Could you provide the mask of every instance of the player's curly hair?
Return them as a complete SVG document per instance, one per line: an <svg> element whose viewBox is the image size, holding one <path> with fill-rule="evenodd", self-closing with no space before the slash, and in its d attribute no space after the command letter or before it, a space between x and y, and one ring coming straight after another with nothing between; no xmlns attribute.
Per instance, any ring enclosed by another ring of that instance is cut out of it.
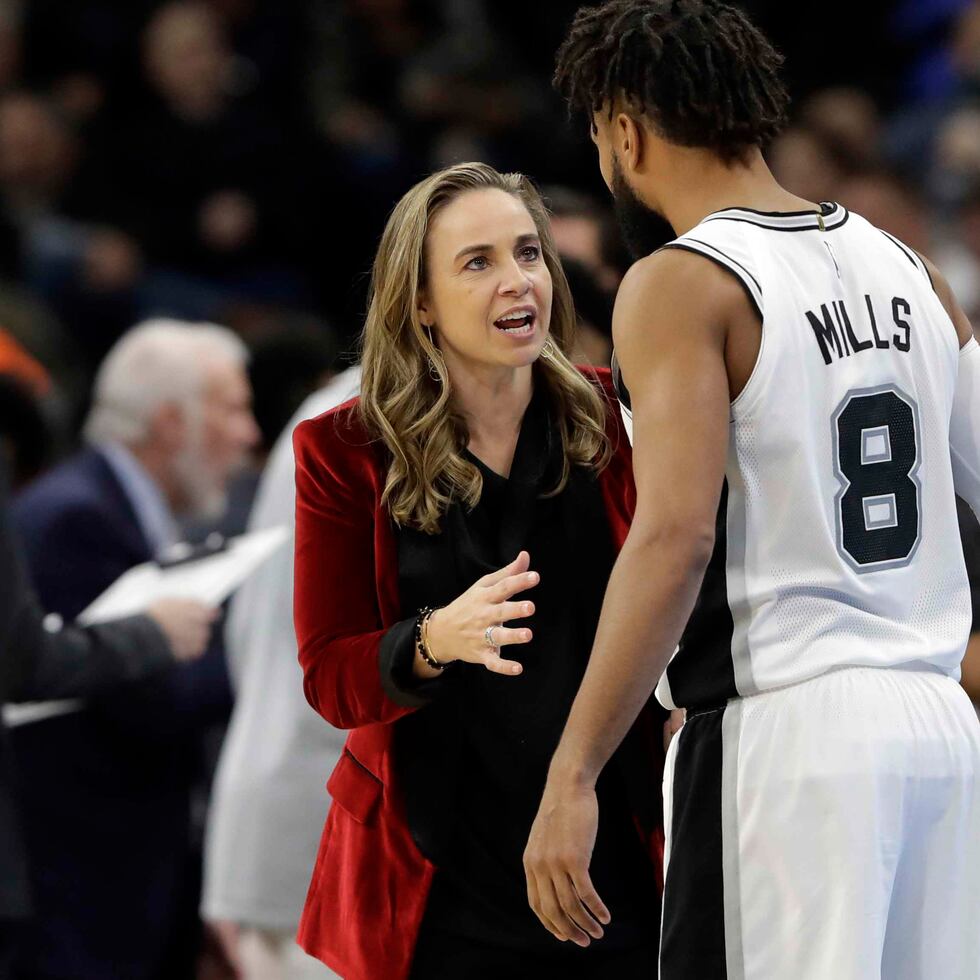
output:
<svg viewBox="0 0 980 980"><path fill-rule="evenodd" d="M664 138L679 145L711 149L728 164L744 158L753 147L764 148L785 124L788 94L778 74L783 58L740 9L717 0L611 0L603 5L579 10L558 53L554 84L572 109L592 113L607 109L611 117L617 98L623 98L643 114Z"/></svg>

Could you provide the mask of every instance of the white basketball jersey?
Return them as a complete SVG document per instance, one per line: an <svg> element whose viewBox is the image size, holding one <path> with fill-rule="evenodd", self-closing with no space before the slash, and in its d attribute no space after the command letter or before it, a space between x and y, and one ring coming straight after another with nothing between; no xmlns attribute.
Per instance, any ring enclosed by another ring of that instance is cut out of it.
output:
<svg viewBox="0 0 980 980"><path fill-rule="evenodd" d="M931 666L957 678L971 623L969 592L957 522L948 438L958 359L957 335L919 257L905 245L838 205L824 204L821 211L771 214L736 208L713 214L667 246L698 253L736 276L762 317L762 344L751 379L732 404L728 458L715 548L698 601L680 644L656 691L666 707L700 707L794 683L846 666ZM625 420L631 425L628 392L621 390Z"/></svg>

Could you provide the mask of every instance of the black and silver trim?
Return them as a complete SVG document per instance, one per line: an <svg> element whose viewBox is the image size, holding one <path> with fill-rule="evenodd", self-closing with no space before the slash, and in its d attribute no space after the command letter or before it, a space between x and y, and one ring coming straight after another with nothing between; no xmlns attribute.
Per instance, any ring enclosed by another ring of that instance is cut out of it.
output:
<svg viewBox="0 0 980 980"><path fill-rule="evenodd" d="M763 296L760 284L752 273L736 260L711 244L685 236L665 245L662 249L675 249L685 251L702 256L735 276L744 289L750 301L761 319L763 319Z"/></svg>
<svg viewBox="0 0 980 980"><path fill-rule="evenodd" d="M766 212L740 207L734 207L715 212L707 216L704 221L728 220L745 222L772 230L791 232L817 230L827 232L845 225L850 213L842 205L832 202L821 202L821 211Z"/></svg>
<svg viewBox="0 0 980 980"><path fill-rule="evenodd" d="M929 283L930 287L934 289L934 285L931 274L917 253L894 236L882 229L877 229L881 234L899 249L906 258L926 279Z"/></svg>

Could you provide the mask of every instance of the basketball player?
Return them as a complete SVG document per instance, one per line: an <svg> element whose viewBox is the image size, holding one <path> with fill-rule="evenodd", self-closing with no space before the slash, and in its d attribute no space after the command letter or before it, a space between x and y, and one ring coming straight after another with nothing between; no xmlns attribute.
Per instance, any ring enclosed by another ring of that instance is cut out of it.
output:
<svg viewBox="0 0 980 980"><path fill-rule="evenodd" d="M618 293L613 328L624 416L632 423L638 504L631 533L612 573L592 658L552 767L525 855L529 902L551 933L582 945L600 939L610 916L589 880L588 865L598 822L594 781L654 686L663 705L687 709L687 722L671 744L664 781L667 855L661 951L661 980L902 980L980 978L980 728L957 678L970 626L970 605L954 505L954 488L980 513L980 349L944 278L926 259L838 204L803 201L776 184L759 151L783 123L787 97L778 75L780 57L740 11L714 0L616 0L579 13L559 54L556 82L573 107L588 112L602 172L635 249L655 213L667 218L679 238L633 265ZM829 30L814 37L833 57L834 35Z"/></svg>

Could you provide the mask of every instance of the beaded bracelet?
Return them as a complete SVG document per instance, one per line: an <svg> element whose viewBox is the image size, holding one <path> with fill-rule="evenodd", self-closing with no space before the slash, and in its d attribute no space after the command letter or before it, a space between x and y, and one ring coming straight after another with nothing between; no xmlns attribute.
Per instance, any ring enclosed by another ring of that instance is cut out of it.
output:
<svg viewBox="0 0 980 980"><path fill-rule="evenodd" d="M433 656L428 645L428 621L435 609L431 607L425 607L419 611L414 628L416 649L427 666L440 671L448 667L450 662L439 662Z"/></svg>

